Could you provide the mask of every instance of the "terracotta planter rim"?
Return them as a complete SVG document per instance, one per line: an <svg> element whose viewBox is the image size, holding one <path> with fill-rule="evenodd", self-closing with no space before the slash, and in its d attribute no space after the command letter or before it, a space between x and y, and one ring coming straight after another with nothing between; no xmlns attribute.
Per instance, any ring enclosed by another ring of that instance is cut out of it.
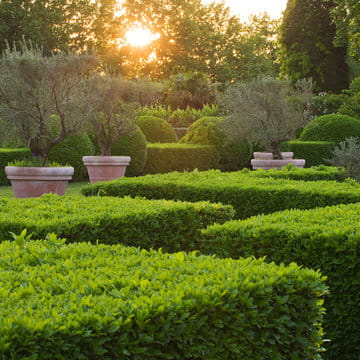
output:
<svg viewBox="0 0 360 360"><path fill-rule="evenodd" d="M72 176L74 173L74 167L29 167L9 166L5 166L5 172L9 180L14 179L20 178L46 180L54 178L58 179L71 180Z"/></svg>
<svg viewBox="0 0 360 360"><path fill-rule="evenodd" d="M131 158L130 156L85 156L82 158L85 165L107 165L105 166L112 165L116 166L119 165L129 165Z"/></svg>

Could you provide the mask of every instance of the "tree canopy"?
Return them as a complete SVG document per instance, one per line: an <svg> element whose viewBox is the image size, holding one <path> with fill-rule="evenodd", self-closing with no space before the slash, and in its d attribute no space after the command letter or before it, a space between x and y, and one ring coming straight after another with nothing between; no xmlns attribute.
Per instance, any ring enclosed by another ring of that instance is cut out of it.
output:
<svg viewBox="0 0 360 360"><path fill-rule="evenodd" d="M336 29L335 25L332 20L330 13L334 6L333 0L288 0L287 6L284 15L283 22L280 29L280 40L282 48L281 63L282 73L288 76L294 81L304 78L312 78L314 82L314 88L318 91L327 91L338 92L348 87L348 70L346 62L346 46L335 47L333 43L335 37Z"/></svg>

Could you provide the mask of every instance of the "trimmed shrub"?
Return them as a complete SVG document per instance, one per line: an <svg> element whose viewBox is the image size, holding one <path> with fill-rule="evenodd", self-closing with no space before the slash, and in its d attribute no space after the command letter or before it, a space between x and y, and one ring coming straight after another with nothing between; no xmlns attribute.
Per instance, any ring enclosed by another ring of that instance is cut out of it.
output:
<svg viewBox="0 0 360 360"><path fill-rule="evenodd" d="M230 141L222 128L222 124L224 120L222 117L203 117L195 122L188 130L185 136L181 139L180 143L186 143L206 145L210 145L215 146L219 154L219 158L220 166L223 171L231 171L238 170L245 167L249 167L252 153L252 145L245 141Z"/></svg>
<svg viewBox="0 0 360 360"><path fill-rule="evenodd" d="M351 204L328 207L304 211L297 210L285 211L273 215L255 217L242 221L232 221L220 226L211 226L204 230L199 245L201 252L208 254L216 254L221 257L230 257L234 258L251 256L260 257L266 256L266 261L287 264L295 262L302 266L318 269L328 278L327 283L330 289L330 295L326 297L325 305L326 311L324 326L326 337L331 340L326 346L327 350L323 356L327 359L333 359L352 360L357 359L360 349L360 280L359 276L360 266L360 259L358 254L360 246L359 228L360 216L360 204Z"/></svg>
<svg viewBox="0 0 360 360"><path fill-rule="evenodd" d="M325 141L334 142L338 143L352 136L360 139L360 120L351 117L346 115L334 114L330 114L328 115L324 115L314 119L306 126L300 136L299 140L304 141Z"/></svg>
<svg viewBox="0 0 360 360"><path fill-rule="evenodd" d="M23 359L131 359L154 360L226 359L232 360L267 359L318 359L322 338L321 323L322 317L321 298L326 290L320 274L312 270L299 268L295 263L287 267L267 264L262 260L245 259L241 260L220 259L183 253L167 254L120 246L92 245L84 243L65 245L52 234L47 241L30 241L19 247L15 242L3 242L0 246L2 260L0 265L1 289L0 328L1 335L0 352L3 358L8 360Z"/></svg>
<svg viewBox="0 0 360 360"><path fill-rule="evenodd" d="M85 156L90 156L95 154L95 148L88 135L84 134L71 136L67 138L59 144L55 146L50 150L49 155L49 160L54 161L62 165L69 165L74 167L74 171L73 180L77 181L85 179L87 176L87 171L86 167L83 162L82 157Z"/></svg>
<svg viewBox="0 0 360 360"><path fill-rule="evenodd" d="M326 158L327 159L331 158L333 152L336 146L336 142L318 141L302 141L297 140L293 141L283 142L281 145L281 150L294 152L294 157L300 159L306 159L305 167L310 167L320 165L327 164Z"/></svg>
<svg viewBox="0 0 360 360"><path fill-rule="evenodd" d="M174 171L190 171L195 169L204 170L219 168L218 154L214 146L189 144L170 143L166 144L149 144L147 161L143 172L147 174L166 173Z"/></svg>
<svg viewBox="0 0 360 360"><path fill-rule="evenodd" d="M3 202L0 211L0 238L6 238L10 232L19 233L25 228L36 237L44 237L49 233L53 232L67 238L69 242L91 241L95 243L115 244L119 243L144 248L161 248L165 251L194 250L193 238L197 235L199 229L216 222L221 223L231 219L235 213L231 207L219 204L199 203L184 203L161 200L154 201L126 198L91 198L77 197L73 198L51 195L33 199L10 199Z"/></svg>
<svg viewBox="0 0 360 360"><path fill-rule="evenodd" d="M9 162L12 162L16 160L21 160L32 155L28 148L10 149L6 149L2 148L1 150L0 148L0 186L10 185L10 181L7 178L5 172L5 165L6 167Z"/></svg>
<svg viewBox="0 0 360 360"><path fill-rule="evenodd" d="M326 94L313 97L312 110L312 116L316 117L329 114L334 114L339 113L340 107L348 100L348 95L344 94Z"/></svg>
<svg viewBox="0 0 360 360"><path fill-rule="evenodd" d="M128 177L141 175L143 171L146 161L148 152L146 138L138 126L135 132L127 135L122 136L112 147L112 155L129 156L131 157L131 161L129 165L126 170L126 176Z"/></svg>
<svg viewBox="0 0 360 360"><path fill-rule="evenodd" d="M201 172L195 171L187 173L171 173L159 175L148 175L136 178L124 178L104 183L91 184L82 188L82 193L86 195L119 196L129 195L134 197L143 196L149 199L163 199L189 201L203 201L218 202L231 205L235 208L237 218L244 218L255 215L264 214L291 208L308 209L323 206L345 203L352 203L360 201L360 184L352 182L320 181L294 181L285 179L263 178L247 175L240 172L224 173L218 170L210 170Z"/></svg>
<svg viewBox="0 0 360 360"><path fill-rule="evenodd" d="M270 177L273 178L277 178L293 180L313 181L322 180L328 180L343 181L347 176L344 168L338 167L333 166L333 167L321 165L314 167L303 169L305 168L299 168L290 164L279 170L264 170L260 169L255 171L251 171L247 169L243 169L241 172L248 175L248 176L266 178Z"/></svg>
<svg viewBox="0 0 360 360"><path fill-rule="evenodd" d="M151 116L139 116L137 119L137 124L141 130L144 134L147 141L151 143L169 143L178 141L175 131L169 123L162 119L157 117Z"/></svg>

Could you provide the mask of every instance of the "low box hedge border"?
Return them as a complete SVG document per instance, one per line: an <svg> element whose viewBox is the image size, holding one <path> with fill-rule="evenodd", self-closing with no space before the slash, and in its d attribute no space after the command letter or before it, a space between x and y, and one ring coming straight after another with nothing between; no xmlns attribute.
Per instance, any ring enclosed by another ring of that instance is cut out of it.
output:
<svg viewBox="0 0 360 360"><path fill-rule="evenodd" d="M171 173L160 175L150 175L134 178L124 178L110 182L93 184L86 186L80 191L85 195L119 196L141 196L151 199L162 199L188 201L207 201L232 205L235 209L237 218L246 218L254 215L271 213L277 211L294 208L306 209L343 203L352 203L360 201L360 184L351 181L341 183L334 181L294 181L286 179L272 178L262 178L239 172L223 173L217 169L203 172L195 171L188 173Z"/></svg>
<svg viewBox="0 0 360 360"><path fill-rule="evenodd" d="M48 233L53 232L67 238L69 242L88 241L110 244L115 244L119 243L148 249L153 248L161 248L165 251L193 250L197 247L194 241L200 229L216 222L221 223L232 219L234 214L232 207L219 204L211 204L207 202L191 203L157 200L133 199L128 197L122 198L93 198L46 195L39 198L1 200L0 210L0 238L8 238L9 232L18 233L25 228L36 237L44 238Z"/></svg>
<svg viewBox="0 0 360 360"><path fill-rule="evenodd" d="M147 174L166 173L176 171L190 171L195 169L202 170L214 169L219 168L219 154L214 146L206 145L171 143L157 143L155 144L148 144L148 154L147 159L143 173Z"/></svg>
<svg viewBox="0 0 360 360"><path fill-rule="evenodd" d="M289 210L265 216L259 216L241 221L231 221L221 225L210 226L202 232L202 236L198 242L199 250L205 254L215 254L219 257L234 258L253 256L258 257L266 256L266 260L287 264L294 262L302 266L318 269L326 276L330 291L325 301L326 314L324 320L325 337L331 340L326 346L327 350L322 357L331 360L356 360L360 351L360 255L360 204L340 205L303 211L299 210Z"/></svg>
<svg viewBox="0 0 360 360"><path fill-rule="evenodd" d="M296 265L282 266L267 264L262 260L224 260L184 253L166 254L121 246L94 245L83 243L65 245L51 234L46 241L4 242L0 243L0 276L2 284L0 292L0 353L2 358L9 360L32 359L125 359L148 360L227 359L231 360L290 359L319 359L322 339L322 297L326 288L319 273Z"/></svg>

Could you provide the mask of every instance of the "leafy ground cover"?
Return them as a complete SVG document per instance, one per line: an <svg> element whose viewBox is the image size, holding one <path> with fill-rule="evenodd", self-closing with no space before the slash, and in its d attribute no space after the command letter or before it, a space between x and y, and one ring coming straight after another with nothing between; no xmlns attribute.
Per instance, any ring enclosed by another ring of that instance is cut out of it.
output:
<svg viewBox="0 0 360 360"><path fill-rule="evenodd" d="M266 260L288 264L292 262L314 269L318 269L327 277L330 293L325 299L326 314L324 318L324 326L326 337L331 340L326 346L327 350L324 355L324 359L331 359L354 360L360 351L360 313L358 304L360 303L360 260L359 256L360 242L360 203L345 205L340 205L309 210L289 210L265 216L259 216L240 221L231 221L221 225L209 226L202 234L202 239L198 241L200 252L207 254L215 254L220 257L228 257L235 258L251 256L260 257L266 256Z"/></svg>
<svg viewBox="0 0 360 360"><path fill-rule="evenodd" d="M266 359L317 359L321 343L322 296L326 288L319 273L293 264L289 266L267 264L262 260L224 260L184 253L166 254L120 246L93 245L84 243L65 244L52 235L45 241L26 241L18 236L17 241L0 243L1 260L0 265L1 290L0 295L0 353L2 358L11 360L26 359L135 359L139 360L184 359L227 359L231 360Z"/></svg>

